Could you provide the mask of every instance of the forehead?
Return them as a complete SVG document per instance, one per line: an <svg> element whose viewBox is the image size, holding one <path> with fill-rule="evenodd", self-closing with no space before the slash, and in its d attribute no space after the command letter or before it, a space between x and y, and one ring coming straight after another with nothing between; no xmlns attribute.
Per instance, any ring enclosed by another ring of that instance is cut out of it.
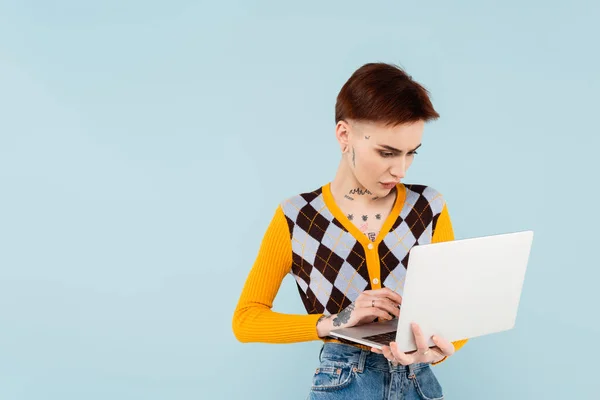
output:
<svg viewBox="0 0 600 400"><path fill-rule="evenodd" d="M411 149L419 145L421 142L424 126L424 121L420 121L392 126L386 125L382 123L366 122L353 122L352 125L357 134L367 136L377 145L388 145L402 150Z"/></svg>

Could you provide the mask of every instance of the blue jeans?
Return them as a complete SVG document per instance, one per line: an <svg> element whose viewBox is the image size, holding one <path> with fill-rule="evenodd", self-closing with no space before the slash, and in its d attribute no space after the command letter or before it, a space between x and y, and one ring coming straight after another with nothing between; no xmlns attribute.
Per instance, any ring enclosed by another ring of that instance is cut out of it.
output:
<svg viewBox="0 0 600 400"><path fill-rule="evenodd" d="M313 376L312 385L308 399L313 400L335 400L339 399L350 400L358 399L381 400L401 399L406 400L437 400L444 399L442 389L429 364L413 364L409 366L394 366L382 355L365 350L349 345L337 343L324 343L319 358L320 364Z"/></svg>

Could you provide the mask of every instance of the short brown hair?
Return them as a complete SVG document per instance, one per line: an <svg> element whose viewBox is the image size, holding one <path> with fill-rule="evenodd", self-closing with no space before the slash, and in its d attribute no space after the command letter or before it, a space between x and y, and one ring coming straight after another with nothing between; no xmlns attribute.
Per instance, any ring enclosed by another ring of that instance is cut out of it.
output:
<svg viewBox="0 0 600 400"><path fill-rule="evenodd" d="M350 119L361 121L378 122L393 126L398 124L415 122L421 120L427 121L438 119L439 115L434 108L429 98L429 92L398 66L385 63L368 63L356 70L341 89L337 97L335 108L335 122Z"/></svg>

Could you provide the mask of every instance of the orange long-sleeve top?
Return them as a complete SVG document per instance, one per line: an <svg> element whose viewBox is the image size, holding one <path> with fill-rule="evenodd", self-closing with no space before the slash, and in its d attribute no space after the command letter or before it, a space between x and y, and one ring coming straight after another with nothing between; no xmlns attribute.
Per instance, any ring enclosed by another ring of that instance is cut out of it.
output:
<svg viewBox="0 0 600 400"><path fill-rule="evenodd" d="M334 201L329 183L313 191L288 198L278 206L263 237L257 256L247 278L233 316L232 327L236 338L242 342L289 343L318 340L337 341L331 338L322 338L317 335L316 323L321 316L338 313L353 301L364 290L387 287L401 294L410 248L416 245L454 240L453 228L446 204L441 194L429 186L398 184L395 203L377 238L373 242L348 219ZM307 310L307 314L289 314L272 311L273 302L287 273L291 274L296 281L301 300ZM452 342L456 350L460 349L468 340Z"/></svg>

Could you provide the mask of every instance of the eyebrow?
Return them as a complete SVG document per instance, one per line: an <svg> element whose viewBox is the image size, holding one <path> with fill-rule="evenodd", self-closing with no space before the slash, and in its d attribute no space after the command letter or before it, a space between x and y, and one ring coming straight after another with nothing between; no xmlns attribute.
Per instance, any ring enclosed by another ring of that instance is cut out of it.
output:
<svg viewBox="0 0 600 400"><path fill-rule="evenodd" d="M388 150L400 153L402 153L402 150L397 149L391 146L385 145L378 145L381 147ZM415 151L419 148L420 148L422 144L419 144L417 147L410 151L410 152L414 152Z"/></svg>

